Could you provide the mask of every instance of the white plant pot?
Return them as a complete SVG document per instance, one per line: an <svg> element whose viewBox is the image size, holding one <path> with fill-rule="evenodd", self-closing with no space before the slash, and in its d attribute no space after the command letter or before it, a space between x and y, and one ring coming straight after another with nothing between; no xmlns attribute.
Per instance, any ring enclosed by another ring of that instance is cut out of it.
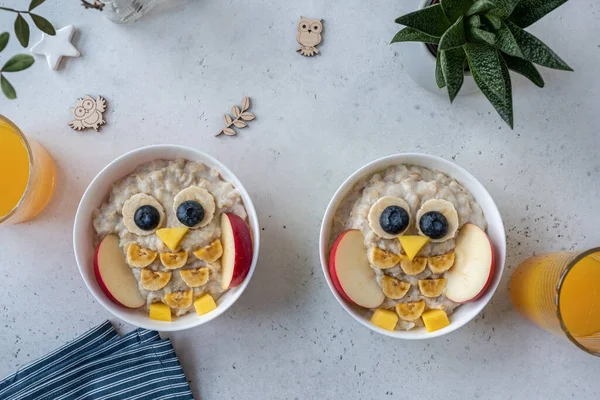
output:
<svg viewBox="0 0 600 400"><path fill-rule="evenodd" d="M442 95L447 96L447 88L439 89L435 80L436 58L424 43L414 42L397 43L396 47L403 65L408 74L417 84L430 91ZM465 95L474 93L480 91L474 81L470 72L465 72L464 83L458 95ZM431 3L431 0L420 0L419 8L423 8Z"/></svg>

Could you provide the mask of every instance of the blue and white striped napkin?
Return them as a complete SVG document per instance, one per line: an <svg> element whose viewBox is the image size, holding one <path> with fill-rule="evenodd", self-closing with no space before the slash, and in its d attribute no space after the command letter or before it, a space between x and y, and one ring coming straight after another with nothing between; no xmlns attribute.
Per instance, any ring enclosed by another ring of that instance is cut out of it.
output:
<svg viewBox="0 0 600 400"><path fill-rule="evenodd" d="M161 339L157 331L138 329L123 336L119 335L110 322L107 321L62 347L22 368L12 375L0 381L0 400L46 400L105 399L152 400L172 399L179 400L193 400L192 394L174 350L169 339Z"/></svg>

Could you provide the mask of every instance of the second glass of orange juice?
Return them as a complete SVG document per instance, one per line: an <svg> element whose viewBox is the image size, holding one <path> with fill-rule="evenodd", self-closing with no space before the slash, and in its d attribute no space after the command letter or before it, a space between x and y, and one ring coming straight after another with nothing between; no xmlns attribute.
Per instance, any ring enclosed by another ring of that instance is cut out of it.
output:
<svg viewBox="0 0 600 400"><path fill-rule="evenodd" d="M39 214L45 207L53 194L55 183L55 168L54 163L50 155L42 146L32 139L27 139L17 126L0 114L0 223L15 223L27 221Z"/></svg>
<svg viewBox="0 0 600 400"><path fill-rule="evenodd" d="M511 280L511 298L517 310L541 328L560 336L565 337L580 348L593 355L600 356L600 247L583 252L567 251L532 257L521 263L515 271Z"/></svg>

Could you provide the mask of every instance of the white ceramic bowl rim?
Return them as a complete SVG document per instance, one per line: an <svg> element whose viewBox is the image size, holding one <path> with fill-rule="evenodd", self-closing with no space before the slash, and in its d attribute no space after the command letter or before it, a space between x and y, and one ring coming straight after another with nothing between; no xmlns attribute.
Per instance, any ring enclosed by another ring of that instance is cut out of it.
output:
<svg viewBox="0 0 600 400"><path fill-rule="evenodd" d="M245 290L256 268L260 244L260 231L257 214L251 199L241 182L226 166L216 159L198 150L183 146L163 144L144 147L131 151L115 159L99 172L89 185L82 197L75 218L73 234L74 253L79 270L86 285L92 294L100 304L115 316L129 324L148 329L164 331L177 331L199 326L216 318L233 305ZM106 200L113 183L131 173L137 166L153 160L162 159L170 160L181 158L203 163L219 172L224 180L232 183L240 193L246 209L253 238L253 254L252 265L244 282L239 286L224 293L217 302L219 308L199 318L194 312L175 318L171 323L151 320L146 313L140 310L132 310L117 305L107 298L96 281L93 269L94 246L93 241L92 212Z"/></svg>
<svg viewBox="0 0 600 400"><path fill-rule="evenodd" d="M327 207L320 230L320 257L322 269L327 283L333 294L343 308L356 320L371 330L390 337L413 340L434 338L447 334L460 328L476 317L491 299L499 284L503 272L506 253L506 240L503 222L498 209L492 198L483 185L472 175L461 167L445 159L425 154L415 153L404 153L386 156L373 161L356 171L345 180L337 190ZM341 201L360 179L383 170L388 167L401 164L416 165L440 171L456 180L468 189L482 208L488 224L487 232L494 247L495 255L495 270L494 277L488 289L480 298L475 301L461 305L450 318L452 324L442 329L428 334L424 328L416 328L409 331L388 331L374 325L363 315L367 312L359 307L349 304L337 291L333 285L329 273L329 245L333 217Z"/></svg>

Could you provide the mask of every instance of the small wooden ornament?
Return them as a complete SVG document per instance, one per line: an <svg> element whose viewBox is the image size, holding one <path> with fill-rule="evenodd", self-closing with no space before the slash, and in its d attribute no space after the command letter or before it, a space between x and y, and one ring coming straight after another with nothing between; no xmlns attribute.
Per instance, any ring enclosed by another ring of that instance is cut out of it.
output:
<svg viewBox="0 0 600 400"><path fill-rule="evenodd" d="M300 45L296 51L301 53L301 55L309 57L319 54L319 50L315 47L320 44L322 40L323 22L321 19L309 19L302 16L298 26L297 41Z"/></svg>
<svg viewBox="0 0 600 400"><path fill-rule="evenodd" d="M224 114L224 118L225 126L216 136L223 134L230 136L234 136L238 133L230 126L233 126L240 129L247 127L247 121L255 120L255 115L248 111L250 107L250 97L244 97L242 101L242 105L241 109L236 105L233 106L232 109L233 118L227 114Z"/></svg>
<svg viewBox="0 0 600 400"><path fill-rule="evenodd" d="M69 122L69 126L75 130L79 131L87 128L91 128L98 132L100 127L106 123L103 117L103 113L106 111L107 105L106 100L98 95L95 101L91 96L87 95L83 98L77 99L75 107L70 109L75 119L75 120Z"/></svg>

